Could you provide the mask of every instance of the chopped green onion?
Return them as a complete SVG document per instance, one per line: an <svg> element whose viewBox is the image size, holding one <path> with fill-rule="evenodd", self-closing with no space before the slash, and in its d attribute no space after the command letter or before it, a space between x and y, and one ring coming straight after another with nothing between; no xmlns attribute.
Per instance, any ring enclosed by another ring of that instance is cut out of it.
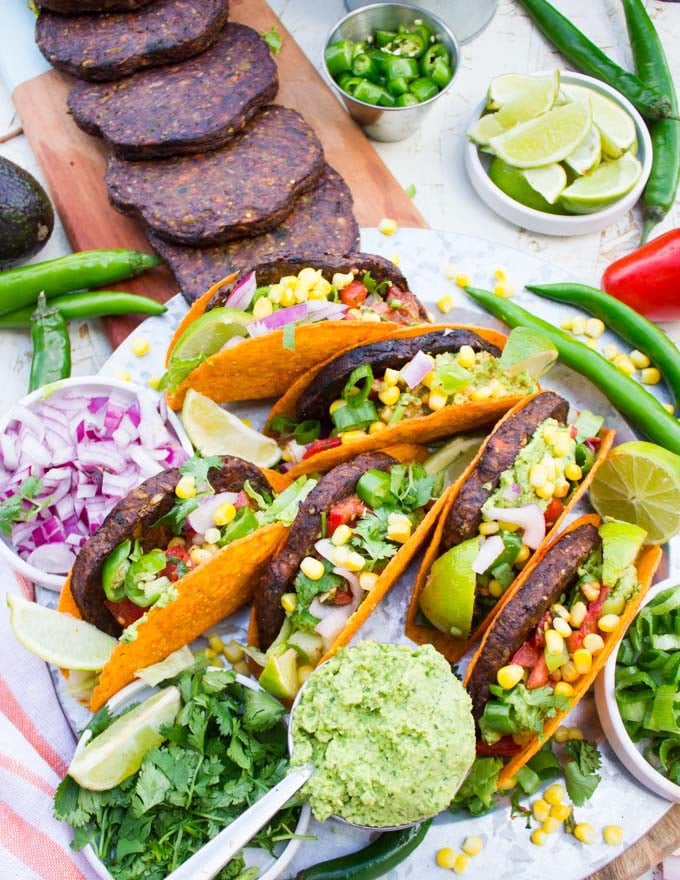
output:
<svg viewBox="0 0 680 880"><path fill-rule="evenodd" d="M351 407L356 407L363 403L368 397L374 380L374 376L370 364L363 364L352 371L342 392L342 396ZM360 380L364 380L363 386L359 386Z"/></svg>
<svg viewBox="0 0 680 880"><path fill-rule="evenodd" d="M293 433L295 441L301 446L305 446L310 443L319 438L321 427L319 420L311 419L299 423L295 428Z"/></svg>
<svg viewBox="0 0 680 880"><path fill-rule="evenodd" d="M365 428L377 420L378 416L375 406L371 401L364 399L362 403L343 406L335 410L331 416L336 432L341 433L350 430Z"/></svg>

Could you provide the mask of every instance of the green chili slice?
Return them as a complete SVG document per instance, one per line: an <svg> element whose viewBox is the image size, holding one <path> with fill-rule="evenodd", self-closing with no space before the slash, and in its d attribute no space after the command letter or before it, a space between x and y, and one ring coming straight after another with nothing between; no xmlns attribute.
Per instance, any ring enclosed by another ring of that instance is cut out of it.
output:
<svg viewBox="0 0 680 880"><path fill-rule="evenodd" d="M356 406L366 400L371 390L374 379L374 375L370 364L363 364L353 369L341 394L350 406ZM364 379L363 385L358 384Z"/></svg>

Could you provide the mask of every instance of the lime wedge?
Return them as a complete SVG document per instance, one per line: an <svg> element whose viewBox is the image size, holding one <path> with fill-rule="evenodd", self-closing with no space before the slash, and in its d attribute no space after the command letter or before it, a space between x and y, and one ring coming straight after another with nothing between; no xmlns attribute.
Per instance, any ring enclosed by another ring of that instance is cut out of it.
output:
<svg viewBox="0 0 680 880"><path fill-rule="evenodd" d="M596 211L620 199L634 187L640 176L642 170L640 162L629 153L625 153L621 158L603 163L589 175L578 178L564 190L559 200L562 207L571 213L584 214Z"/></svg>
<svg viewBox="0 0 680 880"><path fill-rule="evenodd" d="M590 500L594 508L601 516L634 524L647 531L646 544L665 543L680 531L680 457L657 445L646 441L631 441L615 447L595 474L590 490Z"/></svg>
<svg viewBox="0 0 680 880"><path fill-rule="evenodd" d="M492 162L488 172L490 178L496 186L513 199L535 210L551 213L564 213L559 204L554 205L547 201L529 182L528 174L543 171L543 169L518 169L496 157ZM546 186L546 180L541 180L541 175L534 177L534 181L538 180L538 185L547 187L549 195L553 196L557 185L557 178L550 172L549 186ZM566 174L560 166L556 164L545 167L560 169L563 181L562 188L566 185Z"/></svg>
<svg viewBox="0 0 680 880"><path fill-rule="evenodd" d="M506 128L510 128L518 123L532 119L547 112L553 107L559 91L559 71L555 70L551 75L544 77L532 77L530 83L514 97L503 104L495 115L498 122Z"/></svg>
<svg viewBox="0 0 680 880"><path fill-rule="evenodd" d="M259 684L266 690L274 696L281 699L291 699L295 697L300 685L297 670L297 651L293 648L289 648L278 656L274 655L269 658L259 678Z"/></svg>
<svg viewBox="0 0 680 880"><path fill-rule="evenodd" d="M434 627L457 638L465 639L470 633L475 600L476 576L472 569L472 565L479 551L479 541L476 537L465 541L447 551L433 563L427 582L420 596L420 609Z"/></svg>
<svg viewBox="0 0 680 880"><path fill-rule="evenodd" d="M540 79L547 79L548 77L540 78L524 74L509 73L497 76L492 81L488 91L487 108L495 110L525 94L535 88L536 82Z"/></svg>
<svg viewBox="0 0 680 880"><path fill-rule="evenodd" d="M167 738L159 732L162 725L171 724L177 715L181 705L181 694L173 685L158 692L129 712L113 721L109 727L82 747L78 747L67 772L83 788L96 791L110 790L139 769L147 752L158 746Z"/></svg>
<svg viewBox="0 0 680 880"><path fill-rule="evenodd" d="M558 357L558 350L550 340L538 331L525 327L515 327L510 333L506 344L499 360L499 366L511 376L515 376L525 370L533 377L537 378L545 374L556 361Z"/></svg>
<svg viewBox="0 0 680 880"><path fill-rule="evenodd" d="M89 671L99 671L104 667L118 643L116 639L101 631L91 624L67 614L43 607L20 596L7 593L6 598L10 611L10 625L15 636L22 645L43 660L65 669Z"/></svg>
<svg viewBox="0 0 680 880"><path fill-rule="evenodd" d="M499 157L506 162L519 168L533 168L559 162L566 158L587 136L591 126L591 116L590 105L586 102L580 101L558 107L534 119L520 123L504 133L491 138L489 145Z"/></svg>
<svg viewBox="0 0 680 880"><path fill-rule="evenodd" d="M220 350L228 340L236 336L246 337L247 333L243 327L253 320L252 314L232 308L223 307L214 309L203 314L189 325L180 337L172 351L168 365L177 360L186 360L203 355L208 357Z"/></svg>
<svg viewBox="0 0 680 880"><path fill-rule="evenodd" d="M635 125L630 115L616 102L610 98L594 90L582 86L568 85L564 87L567 95L574 101L589 100L592 111L592 121L599 131L601 138L603 151L612 158L618 158L633 145L636 137Z"/></svg>
<svg viewBox="0 0 680 880"><path fill-rule="evenodd" d="M479 146L486 146L492 138L504 132L506 128L497 120L497 114L492 113L480 117L472 128L467 133L468 138Z"/></svg>
<svg viewBox="0 0 680 880"><path fill-rule="evenodd" d="M592 126L589 133L582 143L568 156L564 160L565 164L572 172L578 176L584 175L592 171L600 164L602 153L602 148L599 130L594 126Z"/></svg>
<svg viewBox="0 0 680 880"><path fill-rule="evenodd" d="M532 169L526 169L522 172L526 180L530 187L550 204L553 205L567 185L567 178L566 173L560 164L554 164Z"/></svg>
<svg viewBox="0 0 680 880"><path fill-rule="evenodd" d="M477 453L485 437L484 433L458 436L445 443L427 458L423 464L427 474L436 475L443 472L445 485L450 485L460 476Z"/></svg>

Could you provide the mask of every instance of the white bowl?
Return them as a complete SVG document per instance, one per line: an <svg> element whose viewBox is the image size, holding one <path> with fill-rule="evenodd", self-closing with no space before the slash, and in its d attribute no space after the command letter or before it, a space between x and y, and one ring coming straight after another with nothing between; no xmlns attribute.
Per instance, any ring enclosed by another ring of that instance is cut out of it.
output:
<svg viewBox="0 0 680 880"><path fill-rule="evenodd" d="M143 388L132 383L108 377L96 376L85 376L66 379L50 385L48 393L45 388L37 389L20 400L0 419L0 434L4 433L14 420L15 408L20 406L31 409L41 402L47 393L53 394L61 389L79 389L83 395L101 396L114 390L129 395L130 403L143 397L150 398L150 392ZM60 574L49 574L30 564L21 558L9 540L3 536L0 539L0 557L12 567L16 572L37 584L59 592L62 588L65 576ZM180 421L173 412L168 411L166 420L171 432L175 435L178 445L184 449L189 456L193 455L193 448L185 433Z"/></svg>
<svg viewBox="0 0 680 880"><path fill-rule="evenodd" d="M595 698L599 718L608 742L623 765L641 784L656 794L672 802L680 803L680 787L669 780L650 765L627 733L619 712L615 695L615 674L618 646L611 655L595 682ZM680 588L680 584L677 578L668 578L650 589L641 605L643 607L660 593L669 590Z"/></svg>
<svg viewBox="0 0 680 880"><path fill-rule="evenodd" d="M494 211L506 220L532 231L550 235L567 236L591 233L606 228L628 212L636 203L640 197L650 174L652 159L652 144L647 127L638 111L626 98L613 88L594 78L578 73L560 71L561 83L586 86L615 101L629 114L635 124L638 147L638 158L642 166L640 177L631 191L613 204L590 214L574 215L552 214L532 209L514 200L495 185L487 174L492 157L480 151L476 144L468 140L464 148L465 167L473 187L482 200ZM484 112L486 97L478 106L469 123L467 130L471 129ZM535 75L546 75L546 71Z"/></svg>
<svg viewBox="0 0 680 880"><path fill-rule="evenodd" d="M294 857L301 843L301 836L305 834L311 817L311 808L309 802L305 802L302 807L295 831L296 837L288 842L276 858L272 859L266 851L261 849L252 849L248 852L256 858L261 872L258 876L258 880L275 880L287 867ZM160 687L152 687L139 680L128 685L111 698L106 705L112 714L118 713L134 703L143 701L158 691ZM112 876L104 864L95 853L91 845L87 845L82 850L83 855L101 880L113 880ZM261 690L260 684L237 673L236 680L242 685L253 690ZM246 856L246 864L254 864L254 857L249 861ZM289 718L284 716L287 724Z"/></svg>

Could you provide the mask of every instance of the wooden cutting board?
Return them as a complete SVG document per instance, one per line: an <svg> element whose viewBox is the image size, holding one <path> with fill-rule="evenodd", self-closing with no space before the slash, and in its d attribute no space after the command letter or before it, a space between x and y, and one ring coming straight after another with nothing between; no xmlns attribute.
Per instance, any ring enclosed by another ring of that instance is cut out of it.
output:
<svg viewBox="0 0 680 880"><path fill-rule="evenodd" d="M72 79L56 71L50 71L18 86L13 95L14 103L43 174L73 250L108 248L134 248L144 251L151 250L140 224L116 212L109 204L103 177L106 161L101 141L82 132L72 120L66 109L66 100ZM321 140L328 162L342 174L351 189L355 203L355 215L360 226L376 226L382 217L393 217L400 225L423 227L427 224L399 183L381 160L360 128L356 125L264 0L231 0L230 20L245 23L263 34L275 25L283 39L282 49L276 60L279 70L280 86L276 101L301 112ZM177 286L169 270L162 268L116 286L164 301L177 292ZM140 321L133 318L118 317L105 319L105 329L112 346L116 347Z"/></svg>

